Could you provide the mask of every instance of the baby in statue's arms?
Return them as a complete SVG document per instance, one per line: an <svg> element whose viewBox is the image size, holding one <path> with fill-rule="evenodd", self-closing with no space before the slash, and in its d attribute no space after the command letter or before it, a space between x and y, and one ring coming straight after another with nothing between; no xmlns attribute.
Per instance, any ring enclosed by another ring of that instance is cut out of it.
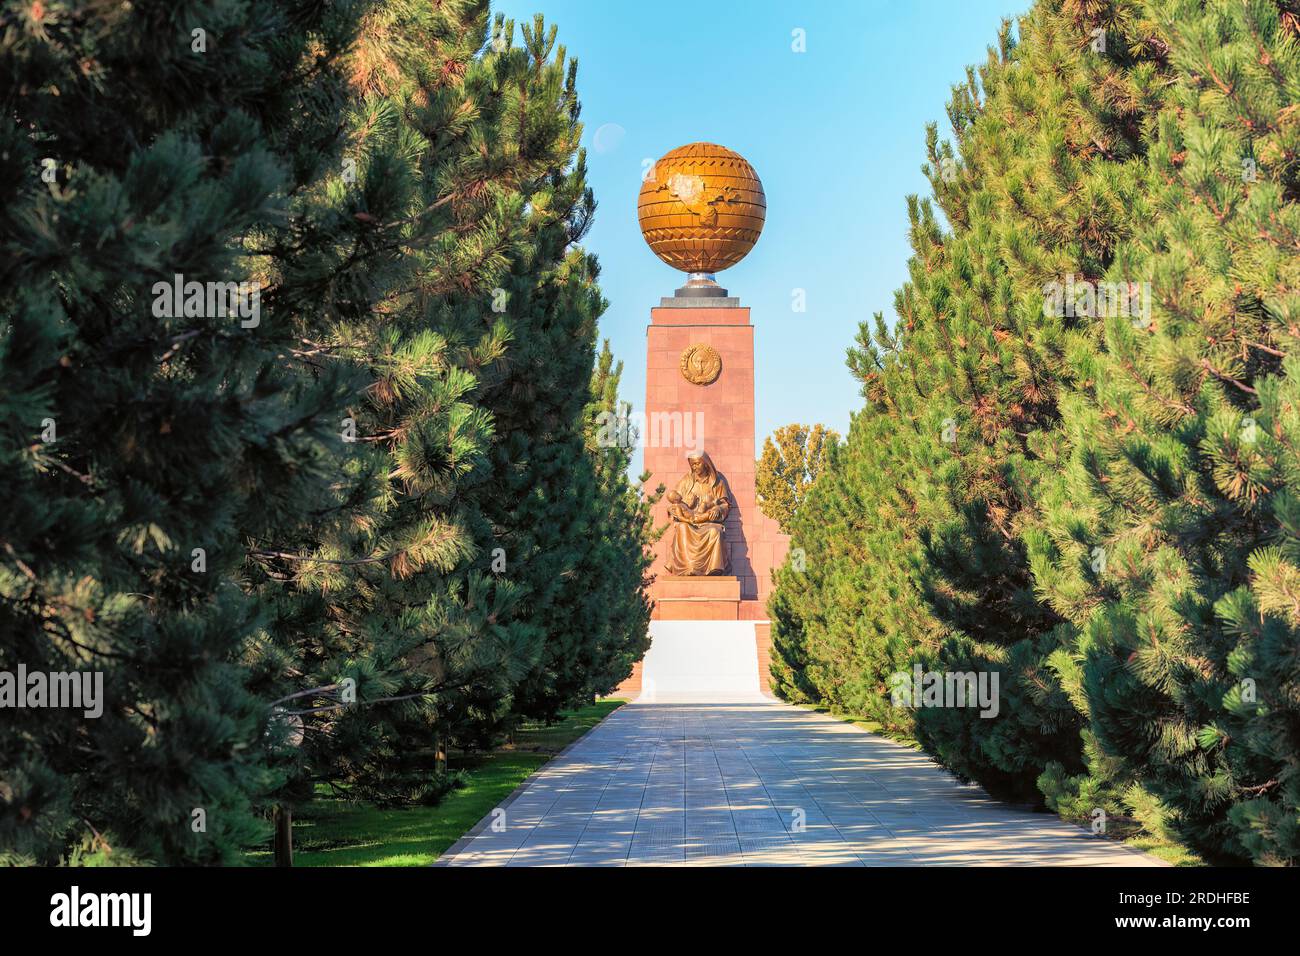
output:
<svg viewBox="0 0 1300 956"><path fill-rule="evenodd" d="M716 520L711 511L719 504L719 500L709 496L699 496L692 494L685 498L675 491L669 491L666 496L669 506L669 515L679 520L692 524L697 524Z"/></svg>

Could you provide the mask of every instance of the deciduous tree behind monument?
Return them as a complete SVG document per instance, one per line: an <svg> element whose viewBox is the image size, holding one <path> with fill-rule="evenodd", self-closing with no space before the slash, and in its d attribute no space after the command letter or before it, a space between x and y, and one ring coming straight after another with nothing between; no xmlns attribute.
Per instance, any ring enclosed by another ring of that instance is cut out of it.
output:
<svg viewBox="0 0 1300 956"><path fill-rule="evenodd" d="M822 470L832 448L839 443L839 434L819 424L811 426L789 424L780 427L766 439L757 465L756 484L759 506L763 513L777 522L783 532L788 533L793 518L810 487Z"/></svg>

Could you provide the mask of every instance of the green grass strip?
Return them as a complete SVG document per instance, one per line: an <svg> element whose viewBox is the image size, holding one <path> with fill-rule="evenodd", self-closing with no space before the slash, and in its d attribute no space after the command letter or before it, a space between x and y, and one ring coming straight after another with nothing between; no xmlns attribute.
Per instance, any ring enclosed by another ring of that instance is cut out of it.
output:
<svg viewBox="0 0 1300 956"><path fill-rule="evenodd" d="M466 785L448 794L438 806L383 809L330 796L320 797L294 821L294 866L421 866L431 864L476 823L511 794L530 775L620 706L623 700L601 700L592 705L563 713L561 721L553 725L526 724L516 733L513 744L486 754L468 755L452 759L450 768L466 770ZM271 866L270 847L246 852L245 861L252 866Z"/></svg>

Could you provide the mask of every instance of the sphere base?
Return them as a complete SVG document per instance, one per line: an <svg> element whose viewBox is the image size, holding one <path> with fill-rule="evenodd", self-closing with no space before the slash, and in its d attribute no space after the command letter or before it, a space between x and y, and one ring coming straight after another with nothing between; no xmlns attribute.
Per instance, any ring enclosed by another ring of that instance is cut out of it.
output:
<svg viewBox="0 0 1300 956"><path fill-rule="evenodd" d="M687 284L675 291L675 296L679 298L725 298L729 293L717 283L715 275L711 272L693 272L689 274Z"/></svg>

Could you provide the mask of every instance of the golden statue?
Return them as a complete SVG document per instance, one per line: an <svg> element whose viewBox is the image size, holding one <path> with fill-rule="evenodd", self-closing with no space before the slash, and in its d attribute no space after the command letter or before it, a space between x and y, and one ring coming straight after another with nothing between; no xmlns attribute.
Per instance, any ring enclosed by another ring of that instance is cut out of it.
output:
<svg viewBox="0 0 1300 956"><path fill-rule="evenodd" d="M711 274L739 263L757 242L765 221L766 203L762 184L752 166L739 154L713 143L693 143L670 151L657 161L652 174L643 182L638 199L638 219L645 239L654 253L670 266L691 273L694 285L716 284Z"/></svg>
<svg viewBox="0 0 1300 956"><path fill-rule="evenodd" d="M724 539L724 522L731 508L730 491L727 482L718 472L707 452L699 451L687 455L689 471L666 496L671 524L669 530L669 546L665 567L670 575L693 576L726 574L729 566L729 556Z"/></svg>

